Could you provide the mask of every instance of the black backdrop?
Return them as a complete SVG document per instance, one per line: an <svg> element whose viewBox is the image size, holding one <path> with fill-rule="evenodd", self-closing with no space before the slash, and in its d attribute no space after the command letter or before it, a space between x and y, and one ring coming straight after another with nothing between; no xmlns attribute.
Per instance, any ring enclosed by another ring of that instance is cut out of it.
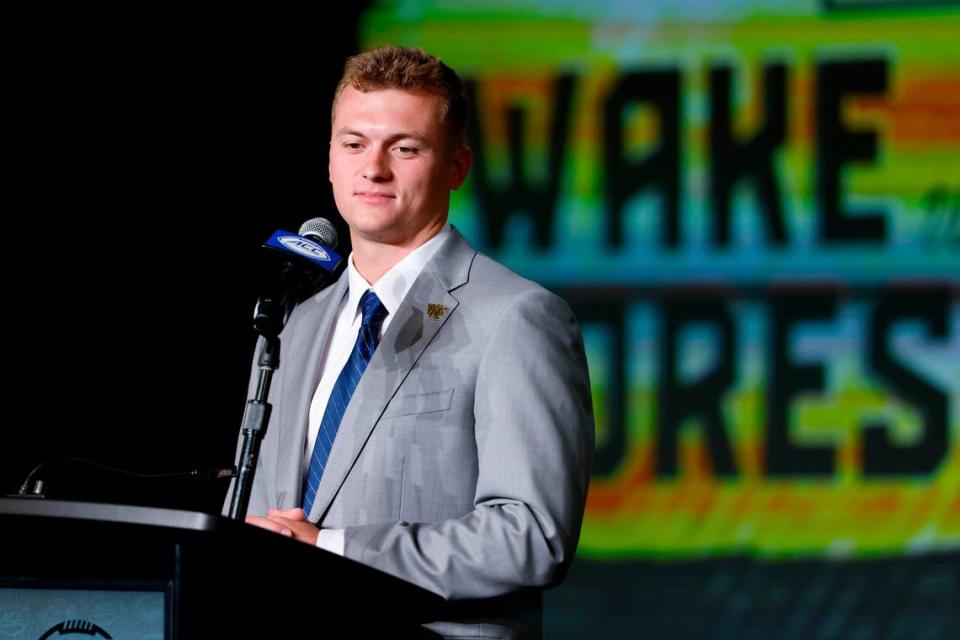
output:
<svg viewBox="0 0 960 640"><path fill-rule="evenodd" d="M330 100L345 58L356 51L357 17L364 7L355 6L316 18L233 13L41 16L22 19L6 95L7 198L4 267L6 277L7 391L0 464L1 493L14 492L33 465L50 456L78 456L141 471L155 472L230 464L242 410L254 335L249 328L259 245L275 227L296 229L301 221L319 214L337 219L327 179L326 158ZM48 496L108 500L217 511L226 488L224 482L133 480L63 462L44 472Z"/></svg>

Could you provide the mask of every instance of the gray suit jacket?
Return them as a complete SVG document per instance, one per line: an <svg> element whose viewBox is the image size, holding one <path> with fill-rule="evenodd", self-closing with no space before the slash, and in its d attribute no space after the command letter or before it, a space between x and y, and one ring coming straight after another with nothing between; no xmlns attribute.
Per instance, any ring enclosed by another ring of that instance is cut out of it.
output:
<svg viewBox="0 0 960 640"><path fill-rule="evenodd" d="M492 598L527 588L559 583L574 554L580 530L592 459L594 431L586 358L576 319L561 299L476 252L455 230L415 281L387 329L352 398L339 429L309 518L323 527L345 529L345 556L415 583L450 600ZM320 375L320 360L348 282L346 276L297 307L282 334L282 363L269 394L274 410L262 447L248 514L264 515L268 507L289 508L300 506L308 409ZM539 629L539 592L520 609L487 615L469 625L450 623L432 628L451 637L518 637Z"/></svg>

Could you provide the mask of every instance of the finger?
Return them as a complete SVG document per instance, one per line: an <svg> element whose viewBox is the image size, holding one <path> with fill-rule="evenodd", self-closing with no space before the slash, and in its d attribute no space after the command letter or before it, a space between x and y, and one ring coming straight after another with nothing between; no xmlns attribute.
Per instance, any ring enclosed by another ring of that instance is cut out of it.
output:
<svg viewBox="0 0 960 640"><path fill-rule="evenodd" d="M293 532L287 524L258 516L247 516L245 520L246 523L289 537L293 537Z"/></svg>
<svg viewBox="0 0 960 640"><path fill-rule="evenodd" d="M291 530L295 539L315 545L319 531L317 527L309 522L292 520L279 516L270 516L268 520L280 526Z"/></svg>
<svg viewBox="0 0 960 640"><path fill-rule="evenodd" d="M302 508L297 507L283 510L274 508L268 508L268 517L278 516L297 521L307 521L306 515Z"/></svg>
<svg viewBox="0 0 960 640"><path fill-rule="evenodd" d="M286 518L290 520L299 521L306 521L306 515L302 508L298 507L284 510L276 509L268 509L268 516L278 516Z"/></svg>

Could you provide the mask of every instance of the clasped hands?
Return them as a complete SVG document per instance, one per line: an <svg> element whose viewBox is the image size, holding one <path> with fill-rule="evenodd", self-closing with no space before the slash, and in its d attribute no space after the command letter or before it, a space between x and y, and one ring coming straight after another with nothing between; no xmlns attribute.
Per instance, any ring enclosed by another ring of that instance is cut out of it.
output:
<svg viewBox="0 0 960 640"><path fill-rule="evenodd" d="M257 516L247 516L245 522L315 546L319 533L319 528L307 520L305 512L300 507L284 510L269 508L267 517Z"/></svg>

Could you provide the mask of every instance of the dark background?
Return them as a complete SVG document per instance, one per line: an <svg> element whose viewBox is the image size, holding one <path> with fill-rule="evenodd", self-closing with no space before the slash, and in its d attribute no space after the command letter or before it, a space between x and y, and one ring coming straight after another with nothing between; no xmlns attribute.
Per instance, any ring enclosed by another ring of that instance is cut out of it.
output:
<svg viewBox="0 0 960 640"><path fill-rule="evenodd" d="M51 456L78 456L137 471L160 472L230 464L242 413L254 336L249 321L256 294L259 246L274 228L296 229L303 220L319 215L338 220L327 180L329 105L346 56L356 53L356 22L364 2L325 15L330 27L320 36L302 17L241 14L35 16L20 23L19 44L6 90L7 207L4 261L7 295L5 325L10 341L8 404L0 462L2 493L15 492L32 467ZM217 512L227 486L222 481L133 479L60 462L43 471L47 496L120 501Z"/></svg>

